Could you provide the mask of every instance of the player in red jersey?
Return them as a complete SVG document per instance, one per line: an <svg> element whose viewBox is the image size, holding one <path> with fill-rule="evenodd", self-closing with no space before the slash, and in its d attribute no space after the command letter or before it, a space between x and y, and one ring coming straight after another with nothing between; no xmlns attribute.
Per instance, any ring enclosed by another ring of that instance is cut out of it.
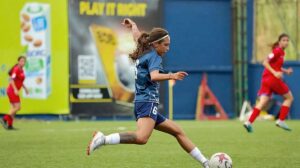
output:
<svg viewBox="0 0 300 168"><path fill-rule="evenodd" d="M2 118L2 121L0 118L1 123L3 126L5 128L10 130L13 129L13 122L15 114L20 110L21 106L20 107L21 104L19 94L19 90L23 87L26 93L27 94L28 94L28 90L27 89L23 83L25 79L25 75L23 69L24 66L26 62L26 57L24 56L20 56L18 59L18 63L10 69L9 73L10 77L10 81L9 85L7 89L7 93L11 106L9 113Z"/></svg>
<svg viewBox="0 0 300 168"><path fill-rule="evenodd" d="M288 86L283 80L283 73L290 75L294 70L291 68L286 69L282 67L284 62L284 58L285 54L284 49L288 46L289 38L288 34L282 34L278 37L278 41L273 44L272 47L273 50L271 54L269 54L268 58L263 61L263 65L265 68L262 75L261 86L257 96L261 96L259 101L254 108L250 117L244 124L244 126L248 132L253 132L252 124L255 120L259 114L261 110L268 102L273 93L277 94L282 96L284 100L281 107L280 111L279 118L276 122L276 126L277 126L285 130L292 131L284 121L290 109L290 107L293 101L293 96Z"/></svg>

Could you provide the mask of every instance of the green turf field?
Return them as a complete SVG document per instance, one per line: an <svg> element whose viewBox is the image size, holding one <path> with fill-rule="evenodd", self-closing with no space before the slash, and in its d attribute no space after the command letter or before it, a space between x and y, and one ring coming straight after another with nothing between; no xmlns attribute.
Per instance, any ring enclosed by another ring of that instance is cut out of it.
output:
<svg viewBox="0 0 300 168"><path fill-rule="evenodd" d="M105 134L120 131L131 130L135 128L135 121L121 122L90 122L86 121L74 122L61 122L29 121L17 120L14 127L20 128L16 131L7 131L1 128L0 131L0 167L5 168L113 168L164 168L168 167L177 168L183 168L202 167L181 149L174 138L168 135L155 131L147 145L142 146L128 145L106 146L97 151L90 156L86 156L85 150L94 130L101 129ZM207 155L222 151L227 153L233 158L233 167L238 168L300 168L300 121L289 121L288 123L293 130L292 132L286 132L274 126L274 122L256 122L254 126L254 134L247 134L239 121L212 122L178 121L177 123L183 127L187 134L198 146Z"/></svg>

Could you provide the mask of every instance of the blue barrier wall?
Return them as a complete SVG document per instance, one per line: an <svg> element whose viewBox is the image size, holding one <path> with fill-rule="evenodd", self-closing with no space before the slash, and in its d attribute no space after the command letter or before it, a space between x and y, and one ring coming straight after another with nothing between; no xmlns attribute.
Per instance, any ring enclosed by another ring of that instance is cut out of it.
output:
<svg viewBox="0 0 300 168"><path fill-rule="evenodd" d="M232 55L232 35L231 0L166 0L162 2L164 6L163 12L164 16L163 21L164 27L170 32L171 38L171 43L170 50L164 59L164 65L167 70L173 72L181 70L187 71L190 75L183 81L177 82L174 88L174 119L195 119L195 114L197 94L201 79L204 72L208 73L208 83L211 89L215 94L230 117L235 117L235 113L233 110L233 88ZM247 36L248 62L249 66L248 73L248 87L249 98L252 104L255 104L256 94L260 86L260 80L263 69L261 64L251 64L253 44L254 0L247 0ZM299 85L300 81L297 77L300 73L300 61L289 63L286 65L294 68L294 74L285 79L294 94L295 102L291 109L290 117L294 119L300 119L300 104L296 102L300 97ZM165 98L166 106L168 103L168 92L165 92ZM167 85L165 83L163 86L167 89ZM165 107L166 111L168 111L168 107Z"/></svg>
<svg viewBox="0 0 300 168"><path fill-rule="evenodd" d="M184 81L177 82L174 88L174 119L195 119L196 102L198 90L202 76L205 71L208 75L208 84L219 100L221 104L230 117L234 117L233 104L233 89L232 66L232 56L231 45L232 41L231 22L231 0L190 0L186 1L174 0L164 0L164 27L169 31L171 38L171 43L170 50L164 59L164 68L173 72L181 70L186 71L190 74ZM166 105L168 102L168 96L166 96Z"/></svg>
<svg viewBox="0 0 300 168"><path fill-rule="evenodd" d="M248 83L249 89L248 91L250 100L252 105L254 106L257 95L257 91L258 91L260 87L261 76L264 67L259 63L253 64L251 61L253 55L252 51L253 47L254 33L253 35L254 29L253 25L254 19L253 21L254 16L253 13L254 5L254 1L252 0L248 0L247 3L247 11L248 19L247 17L248 22L247 26L248 48L248 59L249 67L248 76L249 74ZM294 73L290 76L285 76L285 80L293 93L294 99L295 99L290 112L289 117L293 119L300 119L300 104L296 102L298 102L300 98L300 91L299 87L300 79L298 78L300 74L300 63L299 61L295 61L293 62L289 62L284 65L286 67L292 67L294 71ZM278 111L280 107L276 107L272 109L271 113L275 113L274 114L278 113ZM274 98L278 101L283 101L281 100L283 99L278 96L274 96Z"/></svg>

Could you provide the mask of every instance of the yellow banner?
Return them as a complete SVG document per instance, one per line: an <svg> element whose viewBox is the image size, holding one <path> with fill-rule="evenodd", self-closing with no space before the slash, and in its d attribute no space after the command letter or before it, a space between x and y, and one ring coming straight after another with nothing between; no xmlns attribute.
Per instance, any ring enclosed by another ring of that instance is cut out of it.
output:
<svg viewBox="0 0 300 168"><path fill-rule="evenodd" d="M0 41L0 113L7 113L10 107L9 101L6 95L6 89L9 83L9 77L7 73L12 66L17 63L17 57L23 54L27 55L27 64L25 67L26 76L25 83L31 94L26 96L23 91L20 91L21 103L21 110L18 114L69 114L69 102L68 89L69 79L69 57L67 11L67 1L55 0L39 0L33 1L19 0L17 1L5 0L0 1L0 2L0 18L1 22L0 31L1 40Z"/></svg>

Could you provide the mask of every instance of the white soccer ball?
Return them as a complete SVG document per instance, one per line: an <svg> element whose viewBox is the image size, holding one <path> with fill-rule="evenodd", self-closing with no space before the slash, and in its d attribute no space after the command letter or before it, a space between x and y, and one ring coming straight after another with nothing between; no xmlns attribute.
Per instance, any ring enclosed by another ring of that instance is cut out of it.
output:
<svg viewBox="0 0 300 168"><path fill-rule="evenodd" d="M230 156L225 153L219 152L221 153L216 153L212 155L209 161L209 168L232 168L232 160Z"/></svg>

